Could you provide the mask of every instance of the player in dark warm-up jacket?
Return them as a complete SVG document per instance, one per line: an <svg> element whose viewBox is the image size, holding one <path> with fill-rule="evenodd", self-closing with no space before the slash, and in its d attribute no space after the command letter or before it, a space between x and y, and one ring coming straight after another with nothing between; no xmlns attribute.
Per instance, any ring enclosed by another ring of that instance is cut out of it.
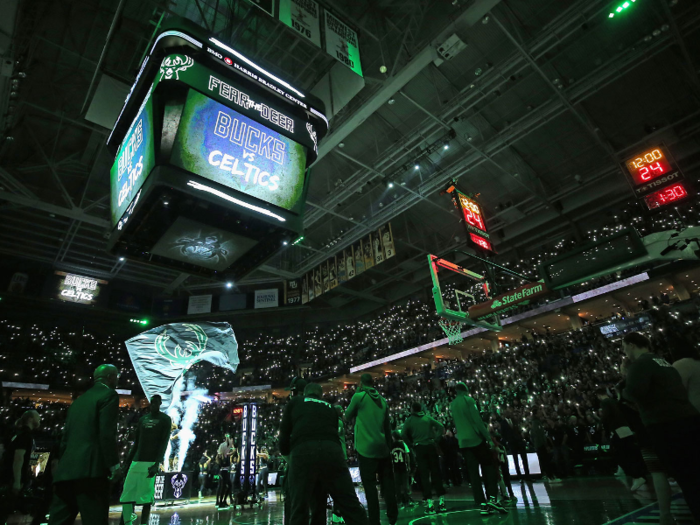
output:
<svg viewBox="0 0 700 525"><path fill-rule="evenodd" d="M340 442L338 431L338 414L333 406L322 399L322 389L320 385L312 383L306 386L303 397L294 398L285 408L280 429L279 447L282 454L290 457L288 495L291 501L290 525L308 525L310 501L316 493L316 487L321 481L348 525L369 525L367 516L356 495Z"/></svg>
<svg viewBox="0 0 700 525"><path fill-rule="evenodd" d="M439 501L437 506L439 511L445 511L444 495L446 491L443 486L438 455L436 445L436 439L444 433L444 426L438 421L427 415L423 411L420 403L414 402L412 406L412 413L403 425L401 432L402 437L409 443L415 452L418 469L420 474L427 514L435 514L435 505L431 495L439 496Z"/></svg>

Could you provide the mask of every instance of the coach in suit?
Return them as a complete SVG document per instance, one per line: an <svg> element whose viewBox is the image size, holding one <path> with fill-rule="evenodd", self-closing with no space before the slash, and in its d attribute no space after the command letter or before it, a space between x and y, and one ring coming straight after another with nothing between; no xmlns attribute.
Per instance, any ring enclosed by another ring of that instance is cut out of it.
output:
<svg viewBox="0 0 700 525"><path fill-rule="evenodd" d="M109 482L120 474L117 445L118 396L115 390L120 372L115 366L106 364L98 367L94 373L94 386L75 401L69 409L59 452L59 464L54 475L54 496L50 511L49 525L72 525L80 511L82 523L92 525L107 525L109 509Z"/></svg>

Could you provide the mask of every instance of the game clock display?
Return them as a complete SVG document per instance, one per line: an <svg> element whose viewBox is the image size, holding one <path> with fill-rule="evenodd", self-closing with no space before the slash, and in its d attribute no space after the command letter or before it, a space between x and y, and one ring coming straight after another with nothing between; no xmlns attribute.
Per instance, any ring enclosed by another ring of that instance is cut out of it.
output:
<svg viewBox="0 0 700 525"><path fill-rule="evenodd" d="M456 190L456 198L462 211L466 227L469 234L469 238L473 244L484 250L491 251L495 251L493 247L488 239L489 237L481 207L474 199Z"/></svg>
<svg viewBox="0 0 700 525"><path fill-rule="evenodd" d="M643 185L674 170L670 161L660 146L642 153L634 158L627 161L626 166L632 178L635 185Z"/></svg>
<svg viewBox="0 0 700 525"><path fill-rule="evenodd" d="M688 197L689 195L688 191L683 183L676 183L654 192L644 197L644 201L649 210L653 210L682 200Z"/></svg>

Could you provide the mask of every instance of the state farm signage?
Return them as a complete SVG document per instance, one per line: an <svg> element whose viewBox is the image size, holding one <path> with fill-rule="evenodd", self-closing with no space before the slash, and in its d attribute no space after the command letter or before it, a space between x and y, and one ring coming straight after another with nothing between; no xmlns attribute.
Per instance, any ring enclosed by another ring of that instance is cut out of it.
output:
<svg viewBox="0 0 700 525"><path fill-rule="evenodd" d="M535 282L521 287L498 296L489 301L472 306L468 309L469 319L477 319L491 315L495 313L507 311L521 305L527 304L532 300L547 294L549 291L544 283L540 282Z"/></svg>

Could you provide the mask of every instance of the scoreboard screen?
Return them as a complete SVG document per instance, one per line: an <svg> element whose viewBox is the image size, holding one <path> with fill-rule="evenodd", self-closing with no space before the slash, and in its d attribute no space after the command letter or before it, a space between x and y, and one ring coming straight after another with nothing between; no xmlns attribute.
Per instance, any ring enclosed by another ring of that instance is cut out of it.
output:
<svg viewBox="0 0 700 525"><path fill-rule="evenodd" d="M174 145L170 163L187 171L287 210L292 210L299 201L304 189L306 163L306 148L283 135L194 90L189 90Z"/></svg>
<svg viewBox="0 0 700 525"><path fill-rule="evenodd" d="M676 202L685 199L689 194L685 186L681 181L656 191L644 197L644 201L649 210L651 210L665 206Z"/></svg>
<svg viewBox="0 0 700 525"><path fill-rule="evenodd" d="M671 156L664 147L659 146L640 153L629 159L624 163L631 178L633 189L638 198L642 199L648 210L653 211L685 199L689 194L689 187L682 172L678 168Z"/></svg>
<svg viewBox="0 0 700 525"><path fill-rule="evenodd" d="M152 101L149 93L142 106L137 116L132 123L116 156L110 172L111 220L113 227L124 214L155 165L155 157L154 144L155 140L153 126L154 122Z"/></svg>

